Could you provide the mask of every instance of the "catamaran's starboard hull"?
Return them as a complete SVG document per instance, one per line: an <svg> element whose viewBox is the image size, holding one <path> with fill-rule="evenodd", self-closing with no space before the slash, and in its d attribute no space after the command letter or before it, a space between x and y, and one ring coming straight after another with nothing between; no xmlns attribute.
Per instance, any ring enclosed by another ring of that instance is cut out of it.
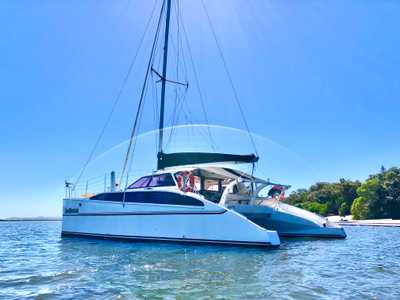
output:
<svg viewBox="0 0 400 300"><path fill-rule="evenodd" d="M153 241L233 245L256 246L280 246L279 235L274 231L267 230L253 223L239 214L216 205L197 208L190 208L182 206L176 207L146 204L141 205L135 204L128 204L124 206L120 203L107 202L84 199L65 199L62 232L62 236L76 236L115 239L137 241Z"/></svg>
<svg viewBox="0 0 400 300"><path fill-rule="evenodd" d="M305 237L328 238L346 238L346 234L343 227L331 225L326 223L322 224L318 224L308 217L311 213L307 212L307 214L299 215L294 214L289 211L285 211L262 205L257 206L253 205L236 205L233 209L246 217L253 222L269 230L273 230L277 231L280 237Z"/></svg>

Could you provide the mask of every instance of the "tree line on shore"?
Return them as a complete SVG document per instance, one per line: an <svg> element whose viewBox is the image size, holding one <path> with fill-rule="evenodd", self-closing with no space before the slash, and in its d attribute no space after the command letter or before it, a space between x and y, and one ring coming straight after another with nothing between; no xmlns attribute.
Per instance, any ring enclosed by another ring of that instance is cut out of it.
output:
<svg viewBox="0 0 400 300"><path fill-rule="evenodd" d="M387 218L400 219L400 168L394 167L386 170L383 166L379 173L370 175L364 182L341 179L337 182L332 183L320 182L313 185L308 189L299 189L293 192L287 197L285 201L296 206L319 214L324 216L333 215L339 215L343 216L352 214L354 219L376 219Z"/></svg>

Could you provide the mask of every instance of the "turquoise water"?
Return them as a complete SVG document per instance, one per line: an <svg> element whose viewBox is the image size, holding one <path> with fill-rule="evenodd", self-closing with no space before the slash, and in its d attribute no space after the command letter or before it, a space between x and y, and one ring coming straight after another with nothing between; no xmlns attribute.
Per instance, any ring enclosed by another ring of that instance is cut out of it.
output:
<svg viewBox="0 0 400 300"><path fill-rule="evenodd" d="M347 240L309 240L303 239L285 240L278 250L269 250L245 248L159 244L132 243L60 237L61 222L0 222L0 299L275 299L400 299L400 230L395 228L347 227Z"/></svg>

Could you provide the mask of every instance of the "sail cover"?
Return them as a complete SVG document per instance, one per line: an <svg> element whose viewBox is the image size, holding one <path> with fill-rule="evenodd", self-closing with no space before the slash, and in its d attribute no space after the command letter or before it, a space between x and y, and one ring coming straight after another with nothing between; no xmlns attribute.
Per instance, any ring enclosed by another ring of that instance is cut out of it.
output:
<svg viewBox="0 0 400 300"><path fill-rule="evenodd" d="M224 162L229 163L253 163L258 161L259 157L254 154L246 155L231 154L219 153L197 152L189 152L167 153L160 152L158 155L158 169L162 169L170 167L186 165L206 164L213 163L220 163Z"/></svg>

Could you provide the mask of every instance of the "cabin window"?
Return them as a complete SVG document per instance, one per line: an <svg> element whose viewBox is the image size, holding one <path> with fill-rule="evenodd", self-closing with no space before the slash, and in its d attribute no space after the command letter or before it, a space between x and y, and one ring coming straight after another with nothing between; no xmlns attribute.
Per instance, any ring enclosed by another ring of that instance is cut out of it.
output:
<svg viewBox="0 0 400 300"><path fill-rule="evenodd" d="M129 186L128 189L134 189L147 187L148 184L151 178L150 176L146 176L139 179Z"/></svg>
<svg viewBox="0 0 400 300"><path fill-rule="evenodd" d="M123 193L117 192L113 193L101 193L91 197L90 199L96 200L111 201L122 201L123 199Z"/></svg>
<svg viewBox="0 0 400 300"><path fill-rule="evenodd" d="M105 193L97 194L89 199L97 200L119 202L124 201L128 203L145 203L156 204L175 205L198 206L204 206L203 202L195 198L170 192L152 191L137 191L133 192L126 192L124 197L124 192L109 193Z"/></svg>
<svg viewBox="0 0 400 300"><path fill-rule="evenodd" d="M171 186L175 186L175 182L172 177L171 174L167 173L165 174L146 176L139 179L128 187L128 189L134 189L150 187L160 187Z"/></svg>
<svg viewBox="0 0 400 300"><path fill-rule="evenodd" d="M171 174L167 173L166 174L156 175L157 176L152 176L150 181L148 185L148 187L168 186L175 186L175 182L172 177Z"/></svg>

